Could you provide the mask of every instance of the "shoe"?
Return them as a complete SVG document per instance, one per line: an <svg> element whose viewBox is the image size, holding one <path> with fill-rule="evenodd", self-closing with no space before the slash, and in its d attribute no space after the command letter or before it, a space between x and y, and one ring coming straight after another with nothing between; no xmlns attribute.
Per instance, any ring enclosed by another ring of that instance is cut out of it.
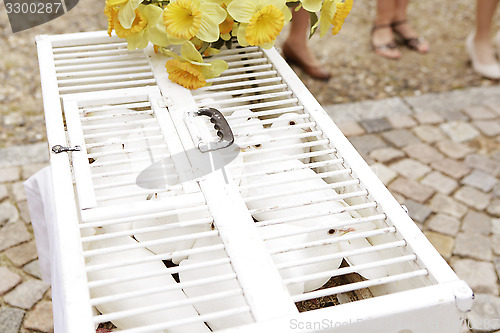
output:
<svg viewBox="0 0 500 333"><path fill-rule="evenodd" d="M371 30L371 45L372 49L376 54L386 58L389 59L395 60L400 59L401 55L398 51L398 53L394 53L392 52L388 53L387 51L397 50L397 46L394 40L392 40L389 42L384 44L378 45L376 45L373 41L373 35L376 30L386 28L390 28L390 24L385 24L383 25L374 25Z"/></svg>
<svg viewBox="0 0 500 333"><path fill-rule="evenodd" d="M407 37L402 34L397 28L398 26L409 23L406 21L408 20L403 20L399 21L391 22L390 26L393 32L401 41L401 43L411 50L413 50L423 54L427 53L430 49L421 50L420 47L425 41L426 40L421 37Z"/></svg>
<svg viewBox="0 0 500 333"><path fill-rule="evenodd" d="M294 64L298 66L311 77L318 80L327 81L331 78L331 74L319 66L312 66L306 63L300 58L296 54L291 48L290 49L286 43L282 47L282 54L285 60L290 64Z"/></svg>
<svg viewBox="0 0 500 333"><path fill-rule="evenodd" d="M500 79L500 66L498 63L490 64L484 64L480 63L476 56L474 44L474 40L475 32L471 32L466 39L465 43L466 49L472 62L472 66L475 72L489 79Z"/></svg>

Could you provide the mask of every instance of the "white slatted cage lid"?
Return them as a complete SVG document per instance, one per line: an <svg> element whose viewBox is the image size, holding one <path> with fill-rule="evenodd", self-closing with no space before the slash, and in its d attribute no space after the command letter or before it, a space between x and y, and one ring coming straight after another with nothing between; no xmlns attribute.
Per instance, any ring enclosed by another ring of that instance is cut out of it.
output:
<svg viewBox="0 0 500 333"><path fill-rule="evenodd" d="M208 80L212 85L191 92L169 81L164 67L165 59L151 51L127 51L125 41L97 32L41 37L37 39L49 145L79 146L83 149L69 154L51 154L52 173L59 175L54 183L59 221L53 233L62 254L57 260L61 278L59 291L65 300L60 317L69 332L93 332L95 325L112 322L120 332L279 332L292 331L459 332L464 311L470 310L472 292L447 265L276 51L252 47L224 50L215 57L227 61L230 67L220 77ZM234 135L237 155L228 165L199 177L195 161L200 141L218 141L210 123L185 116L208 106L217 109L226 117ZM141 186L138 178L153 165L162 173L152 186ZM424 326L422 320L436 325ZM192 133L197 127L200 138Z"/></svg>

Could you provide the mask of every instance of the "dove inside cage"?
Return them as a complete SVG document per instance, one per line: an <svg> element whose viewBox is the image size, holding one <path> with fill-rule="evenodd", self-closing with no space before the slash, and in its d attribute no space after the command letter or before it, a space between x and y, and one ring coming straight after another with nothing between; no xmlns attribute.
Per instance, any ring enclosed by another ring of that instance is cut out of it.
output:
<svg viewBox="0 0 500 333"><path fill-rule="evenodd" d="M151 55L150 64L137 52L128 54L121 43L105 44L107 40L98 39L93 45L69 45L54 53L70 144L83 146L82 152L71 156L80 221L79 225L90 303L97 311L93 319L95 325L105 325L121 332L211 332L240 327L262 320L247 281L274 270L286 297L280 299L288 314L306 312L434 285L436 280L372 194L328 132L328 124L321 123L297 95L265 52L255 46L226 50L214 57L226 60L230 67L219 77L208 80L210 85L189 93L193 108L216 108L226 117L235 139L229 159L213 164L215 153L205 154L211 162L209 170L197 167L192 158L195 154L195 139L187 137L185 117L177 115L183 97L171 104L179 91L163 89L161 76L156 77L155 58ZM243 274L241 257L235 256L234 249L248 244L236 244L227 233L227 227L202 184L206 176L218 169L224 170L225 178L244 207L245 212L233 218L235 225L247 216L256 236L255 244L263 247L262 253L251 247L236 250L260 256L263 252L271 265ZM220 139L211 122L200 116L195 125L206 142ZM127 74L119 62L128 63L140 77L150 81L153 72L161 90ZM126 77L131 80L121 83L120 78ZM108 69L107 62L116 64ZM72 51L79 53L71 58Z"/></svg>

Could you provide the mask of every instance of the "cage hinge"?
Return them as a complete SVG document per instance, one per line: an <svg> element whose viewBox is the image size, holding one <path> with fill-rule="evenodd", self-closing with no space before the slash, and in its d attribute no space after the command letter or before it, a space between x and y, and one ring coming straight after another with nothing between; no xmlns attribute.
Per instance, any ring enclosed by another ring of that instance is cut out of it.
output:
<svg viewBox="0 0 500 333"><path fill-rule="evenodd" d="M56 154L58 154L63 152L76 151L81 151L81 147L77 145L78 146L71 147L67 147L60 145L56 145L51 148L51 150Z"/></svg>

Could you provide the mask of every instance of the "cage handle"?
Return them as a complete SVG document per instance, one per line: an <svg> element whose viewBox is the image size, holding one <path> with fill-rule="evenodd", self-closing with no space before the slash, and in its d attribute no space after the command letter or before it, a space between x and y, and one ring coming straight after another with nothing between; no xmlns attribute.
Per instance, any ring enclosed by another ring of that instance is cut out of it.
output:
<svg viewBox="0 0 500 333"><path fill-rule="evenodd" d="M219 141L206 143L200 143L198 147L202 152L206 152L229 147L231 145L234 143L234 136L230 127L227 121L223 115L219 110L209 107L211 108L202 108L195 112L195 116L207 116L210 118L210 122L214 124L214 128L217 132L217 134L220 139Z"/></svg>

